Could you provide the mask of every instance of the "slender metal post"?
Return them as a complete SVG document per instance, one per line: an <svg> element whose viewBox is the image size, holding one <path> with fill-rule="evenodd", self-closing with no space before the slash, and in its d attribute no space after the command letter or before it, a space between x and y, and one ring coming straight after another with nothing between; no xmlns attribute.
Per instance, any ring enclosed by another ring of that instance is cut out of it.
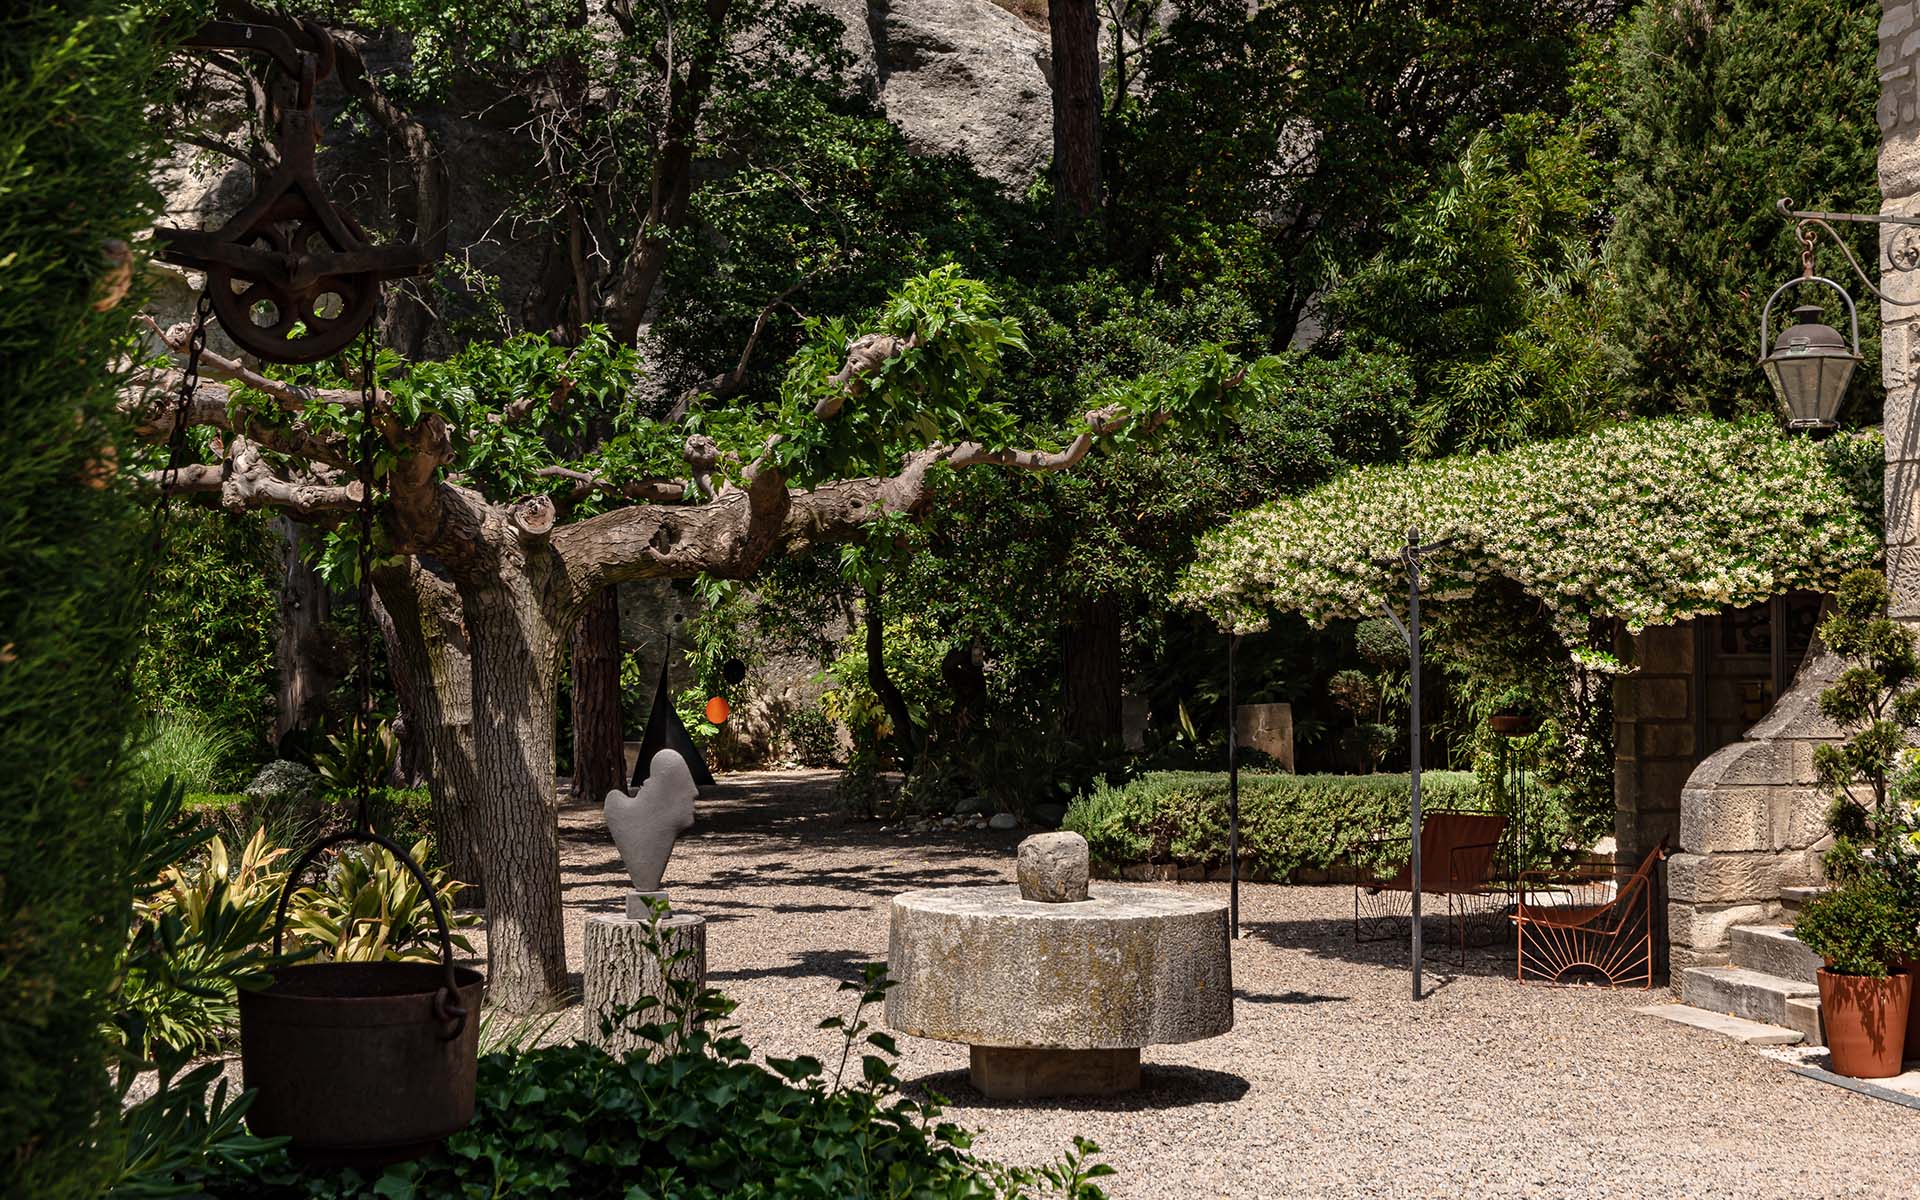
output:
<svg viewBox="0 0 1920 1200"><path fill-rule="evenodd" d="M1422 996L1423 931L1421 903L1422 882L1421 745L1421 630L1419 538L1417 529L1409 531L1406 559L1410 590L1408 636L1410 659L1410 768L1411 790L1410 818L1411 828L1411 949L1412 999L1419 1000Z"/></svg>
<svg viewBox="0 0 1920 1200"><path fill-rule="evenodd" d="M1417 528L1409 531L1406 547L1395 557L1372 560L1374 565L1387 570L1399 564L1406 569L1409 589L1409 619L1403 624L1390 601L1383 601L1383 610L1404 638L1409 652L1410 692L1409 748L1411 793L1410 814L1411 838L1411 935L1410 940L1412 991L1414 1000L1422 999L1423 930L1421 908L1422 868L1421 843L1422 824L1421 807L1421 583L1420 564L1424 555L1448 548L1456 539L1450 536L1422 545Z"/></svg>
<svg viewBox="0 0 1920 1200"><path fill-rule="evenodd" d="M1235 940L1240 937L1238 852L1239 848L1239 802L1237 768L1237 722L1236 651L1240 636L1237 632L1229 632L1227 651L1227 708L1228 783L1230 918L1231 935Z"/></svg>

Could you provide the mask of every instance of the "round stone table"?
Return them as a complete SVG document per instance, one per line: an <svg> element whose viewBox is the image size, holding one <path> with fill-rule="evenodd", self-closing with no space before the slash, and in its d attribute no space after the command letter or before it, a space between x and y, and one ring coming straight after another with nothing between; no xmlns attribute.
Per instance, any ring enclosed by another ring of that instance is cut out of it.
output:
<svg viewBox="0 0 1920 1200"><path fill-rule="evenodd" d="M1141 1046L1194 1041L1224 1033L1233 1027L1228 912L1224 902L1179 893L1094 884L1083 901L1045 902L1025 899L1016 885L911 891L894 898L891 910L887 1023L901 1033L970 1045L970 1081L978 1091L995 1098L1104 1094L1138 1087Z"/></svg>

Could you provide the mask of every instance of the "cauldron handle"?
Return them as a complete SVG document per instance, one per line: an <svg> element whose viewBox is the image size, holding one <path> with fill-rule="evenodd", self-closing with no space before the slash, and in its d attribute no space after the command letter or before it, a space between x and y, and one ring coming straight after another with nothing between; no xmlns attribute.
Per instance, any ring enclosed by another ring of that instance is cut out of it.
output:
<svg viewBox="0 0 1920 1200"><path fill-rule="evenodd" d="M435 997L434 1004L437 1019L452 1027L441 1034L443 1040L452 1040L463 1031L469 1012L457 1002L459 994L454 971L450 927L430 878L405 849L387 838L371 831L351 829L319 840L302 853L286 876L276 910L273 950L276 957L280 955L289 903L299 877L320 853L336 845L351 842L375 844L385 849L406 867L420 885L430 907L437 928L445 986Z"/></svg>

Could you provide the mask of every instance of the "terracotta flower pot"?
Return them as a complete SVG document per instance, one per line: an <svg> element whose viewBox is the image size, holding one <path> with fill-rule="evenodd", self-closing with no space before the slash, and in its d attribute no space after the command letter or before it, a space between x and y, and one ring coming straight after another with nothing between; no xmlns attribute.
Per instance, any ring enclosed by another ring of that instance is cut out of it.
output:
<svg viewBox="0 0 1920 1200"><path fill-rule="evenodd" d="M1530 715L1510 712L1504 712L1491 716L1488 720L1489 729L1500 735L1511 737L1527 736L1537 732L1540 723L1538 718Z"/></svg>
<svg viewBox="0 0 1920 1200"><path fill-rule="evenodd" d="M1906 1030L1905 1055L1912 1058L1920 1058L1920 1004L1910 1000ZM1920 979L1920 959L1911 959L1897 964L1897 968L1906 972L1910 979Z"/></svg>
<svg viewBox="0 0 1920 1200"><path fill-rule="evenodd" d="M1900 1074L1911 1000L1912 975L1900 969L1884 978L1837 974L1823 968L1818 971L1819 993L1833 1071L1854 1078L1884 1078Z"/></svg>

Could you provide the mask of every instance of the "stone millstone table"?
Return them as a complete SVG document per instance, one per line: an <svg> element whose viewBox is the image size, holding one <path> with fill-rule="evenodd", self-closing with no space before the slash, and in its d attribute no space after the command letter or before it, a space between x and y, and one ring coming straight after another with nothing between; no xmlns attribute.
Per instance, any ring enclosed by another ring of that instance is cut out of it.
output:
<svg viewBox="0 0 1920 1200"><path fill-rule="evenodd" d="M1193 1041L1225 1033L1233 1027L1228 912L1223 902L1172 892L1087 884L1086 843L1077 834L1050 834L1028 839L1020 848L1022 886L972 887L913 891L894 898L891 910L887 1023L901 1033L970 1045L970 1083L993 1099L1106 1094L1138 1087L1142 1046ZM1027 895L1079 897L1039 901Z"/></svg>

